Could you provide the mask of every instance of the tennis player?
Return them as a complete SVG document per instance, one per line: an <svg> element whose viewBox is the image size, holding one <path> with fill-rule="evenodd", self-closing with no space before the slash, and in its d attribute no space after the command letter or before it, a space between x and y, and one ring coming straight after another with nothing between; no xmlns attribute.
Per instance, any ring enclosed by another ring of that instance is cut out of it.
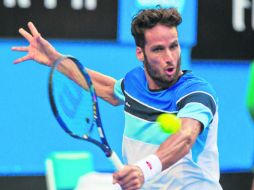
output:
<svg viewBox="0 0 254 190"><path fill-rule="evenodd" d="M143 63L127 73L122 79L118 80L94 71L89 70L98 96L113 105L124 105L124 112L126 121L123 139L123 155L126 165L123 169L113 174L113 183L117 183L125 190L147 189L152 190L177 190L195 190L199 189L210 190L222 190L219 181L219 168L217 142L218 110L217 97L213 89L208 82L194 75L191 71L181 70L181 49L179 44L177 27L183 21L175 8L154 8L140 11L132 20L131 31L136 43L136 58ZM32 59L42 64L50 66L62 56L49 42L43 39L31 21L28 25L31 34L23 29L18 30L22 36L27 39L30 44L26 47L12 47L16 51L27 51L27 55L14 61L15 64ZM181 120L181 131L171 135L163 133L157 126L155 121L158 115L164 113L175 113Z"/></svg>

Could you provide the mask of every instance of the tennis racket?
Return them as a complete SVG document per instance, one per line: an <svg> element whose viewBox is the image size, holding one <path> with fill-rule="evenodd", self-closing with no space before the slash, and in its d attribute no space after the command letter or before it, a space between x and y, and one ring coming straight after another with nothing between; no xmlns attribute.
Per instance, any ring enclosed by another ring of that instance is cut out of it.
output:
<svg viewBox="0 0 254 190"><path fill-rule="evenodd" d="M116 153L111 149L108 143L103 129L98 107L97 96L93 85L91 79L86 70L80 62L76 59L72 57L62 57L55 62L50 72L48 89L49 87L49 94L50 104L55 117L58 122L64 131L74 138L87 141L94 144L98 146L112 162L116 169L119 170L123 167L123 165L120 160ZM71 60L64 60L69 59Z"/></svg>

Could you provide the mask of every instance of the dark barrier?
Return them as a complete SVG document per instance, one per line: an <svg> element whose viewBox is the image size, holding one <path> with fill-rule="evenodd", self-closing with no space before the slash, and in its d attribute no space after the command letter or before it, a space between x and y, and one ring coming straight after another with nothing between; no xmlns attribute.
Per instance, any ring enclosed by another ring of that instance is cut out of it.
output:
<svg viewBox="0 0 254 190"><path fill-rule="evenodd" d="M2 176L1 178L0 176L0 185L1 189L8 190L38 190L47 190L45 178L45 176L5 176L7 177ZM244 172L242 173L225 173L221 174L220 182L223 188L223 190L250 190L253 174L249 172Z"/></svg>
<svg viewBox="0 0 254 190"><path fill-rule="evenodd" d="M14 1L5 0L0 2L0 23L1 27L0 34L1 37L19 37L18 30L19 27L24 27L28 21L34 22L42 34L48 38L87 39L105 39L116 40L117 24L118 0L112 0L102 1L94 0L71 0L67 1L47 0L38 0L34 1L28 0L12 0Z"/></svg>
<svg viewBox="0 0 254 190"><path fill-rule="evenodd" d="M198 33L197 46L193 49L192 54L193 59L212 59L223 60L227 59L236 60L253 60L254 38L254 5L253 1L249 0L235 0L229 1L223 0L215 0L211 1L199 1L198 18Z"/></svg>

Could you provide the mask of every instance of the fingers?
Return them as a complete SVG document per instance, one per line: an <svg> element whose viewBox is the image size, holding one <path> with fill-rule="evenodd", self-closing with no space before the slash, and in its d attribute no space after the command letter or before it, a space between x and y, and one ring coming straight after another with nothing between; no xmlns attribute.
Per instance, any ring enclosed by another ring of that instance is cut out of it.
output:
<svg viewBox="0 0 254 190"><path fill-rule="evenodd" d="M40 34L32 22L28 22L28 26L30 30L32 35L35 37L40 36Z"/></svg>
<svg viewBox="0 0 254 190"><path fill-rule="evenodd" d="M126 171L126 172L119 175L119 173L117 177L118 177L118 181L119 181L124 184L125 184L135 179L139 179L138 180L142 179L142 177L143 177L141 172L137 170L135 169L137 168L131 168L130 170Z"/></svg>
<svg viewBox="0 0 254 190"><path fill-rule="evenodd" d="M28 51L28 47L22 46L24 47L18 47L20 46L16 47L17 46L10 48L14 51L28 52L26 51Z"/></svg>
<svg viewBox="0 0 254 190"><path fill-rule="evenodd" d="M116 171L113 175L113 182L114 184L119 182L122 178L126 177L129 173L128 170L124 169L128 166L125 167L121 170L117 172Z"/></svg>
<svg viewBox="0 0 254 190"><path fill-rule="evenodd" d="M31 60L31 57L28 55L25 56L17 59L12 63L17 64L21 62L28 61L26 60Z"/></svg>
<svg viewBox="0 0 254 190"><path fill-rule="evenodd" d="M27 55L23 57L15 60L14 63L15 64L17 64L24 61L32 59L30 57L30 56ZM14 52L15 51L27 52L28 51L28 47L13 47L11 48Z"/></svg>
<svg viewBox="0 0 254 190"><path fill-rule="evenodd" d="M137 178L137 175L133 173L132 175L129 175L124 178L120 179L119 184L120 186L121 184L122 189L132 189L130 188L137 189L141 187L141 185L142 185L140 180L138 176Z"/></svg>
<svg viewBox="0 0 254 190"><path fill-rule="evenodd" d="M19 31L20 34L26 39L30 42L32 41L33 37L32 35L22 28L20 28Z"/></svg>
<svg viewBox="0 0 254 190"><path fill-rule="evenodd" d="M113 174L114 183L118 183L121 187L123 190L127 190L131 189L135 190L140 189L144 182L144 179L142 174L136 166L125 166L123 169Z"/></svg>
<svg viewBox="0 0 254 190"><path fill-rule="evenodd" d="M132 180L125 184L121 185L121 188L124 190L139 190L140 189L142 185L138 179L132 179Z"/></svg>
<svg viewBox="0 0 254 190"><path fill-rule="evenodd" d="M34 36L35 38L40 36L40 34L32 22L28 22L28 27L31 33L31 34L22 28L19 29L19 33L31 43L32 40Z"/></svg>

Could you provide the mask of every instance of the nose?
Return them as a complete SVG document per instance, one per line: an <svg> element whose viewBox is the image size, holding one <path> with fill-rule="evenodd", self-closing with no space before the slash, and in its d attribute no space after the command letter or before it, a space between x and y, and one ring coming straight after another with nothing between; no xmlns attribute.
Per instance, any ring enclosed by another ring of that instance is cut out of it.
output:
<svg viewBox="0 0 254 190"><path fill-rule="evenodd" d="M168 64L172 63L173 61L173 54L170 50L166 50L165 53L164 57L164 61Z"/></svg>

